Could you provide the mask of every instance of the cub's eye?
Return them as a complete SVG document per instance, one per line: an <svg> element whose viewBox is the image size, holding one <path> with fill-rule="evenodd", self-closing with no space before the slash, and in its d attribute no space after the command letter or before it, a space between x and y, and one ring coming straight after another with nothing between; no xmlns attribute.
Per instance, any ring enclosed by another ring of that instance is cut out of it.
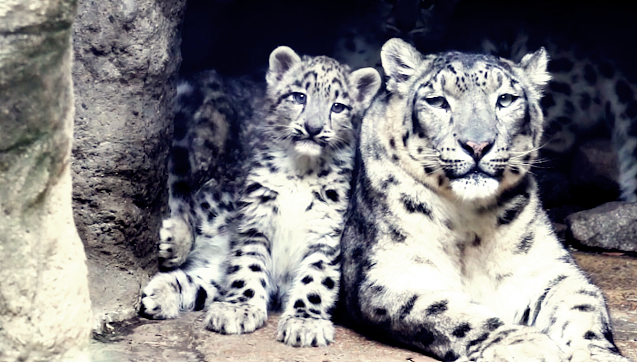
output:
<svg viewBox="0 0 637 362"><path fill-rule="evenodd" d="M498 97L497 104L499 107L504 108L510 106L518 97L511 94L503 94Z"/></svg>
<svg viewBox="0 0 637 362"><path fill-rule="evenodd" d="M348 108L346 105L339 103L334 103L331 108L331 111L335 113L340 113L347 109Z"/></svg>
<svg viewBox="0 0 637 362"><path fill-rule="evenodd" d="M295 102L299 103L297 104L302 104L302 105L306 103L306 95L302 93L298 92L295 92L291 94Z"/></svg>
<svg viewBox="0 0 637 362"><path fill-rule="evenodd" d="M445 109L449 108L449 104L448 103L444 97L438 96L439 97L435 97L425 98L425 101L431 106L437 108Z"/></svg>

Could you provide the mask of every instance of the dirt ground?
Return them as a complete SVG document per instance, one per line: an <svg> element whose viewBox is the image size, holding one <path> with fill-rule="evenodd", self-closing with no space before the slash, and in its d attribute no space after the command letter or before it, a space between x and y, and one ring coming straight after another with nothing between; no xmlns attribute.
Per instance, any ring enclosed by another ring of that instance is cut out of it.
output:
<svg viewBox="0 0 637 362"><path fill-rule="evenodd" d="M390 346L386 344L368 339L348 329L338 326L336 330L335 342L326 348L293 348L276 341L275 334L278 316L271 316L265 327L246 335L222 335L204 330L202 324L203 312L184 313L178 320L152 321L141 318L135 318L106 328L111 332L96 337L91 344L91 354L94 362L128 361L135 362L210 362L214 361L283 362L397 361L418 362L431 362L435 360L413 351ZM625 355L637 362L637 259L616 253L598 254L575 252L574 256L580 265L605 292L611 311L617 345Z"/></svg>

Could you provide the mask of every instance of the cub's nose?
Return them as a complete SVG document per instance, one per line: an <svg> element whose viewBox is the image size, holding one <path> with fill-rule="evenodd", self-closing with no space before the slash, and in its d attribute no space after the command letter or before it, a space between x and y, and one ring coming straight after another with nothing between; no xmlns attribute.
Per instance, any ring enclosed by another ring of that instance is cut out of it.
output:
<svg viewBox="0 0 637 362"><path fill-rule="evenodd" d="M306 122L304 126L306 128L305 129L311 138L312 137L318 135L322 130L323 128L321 124L320 126L317 124L313 124L309 122Z"/></svg>
<svg viewBox="0 0 637 362"><path fill-rule="evenodd" d="M480 142L459 140L459 144L465 151L467 153L474 158L475 161L479 161L484 155L488 153L493 146L494 141L484 141Z"/></svg>

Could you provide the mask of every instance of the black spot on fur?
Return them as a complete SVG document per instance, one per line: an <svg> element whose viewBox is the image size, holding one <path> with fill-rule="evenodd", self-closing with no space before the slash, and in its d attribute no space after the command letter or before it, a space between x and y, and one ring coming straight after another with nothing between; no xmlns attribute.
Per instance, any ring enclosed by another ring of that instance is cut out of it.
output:
<svg viewBox="0 0 637 362"><path fill-rule="evenodd" d="M378 308L374 310L374 314L378 316L385 316L387 314L387 310L384 308Z"/></svg>
<svg viewBox="0 0 637 362"><path fill-rule="evenodd" d="M227 272L228 275L234 274L238 272L241 268L239 265L232 265L228 267Z"/></svg>
<svg viewBox="0 0 637 362"><path fill-rule="evenodd" d="M426 204L422 203L412 200L409 196L405 194L401 194L401 200L404 204L405 208L408 212L413 213L417 212L425 215L432 219L431 210Z"/></svg>
<svg viewBox="0 0 637 362"><path fill-rule="evenodd" d="M327 190L326 193L327 198L328 198L334 202L338 202L339 200L339 195L337 191L335 190Z"/></svg>
<svg viewBox="0 0 637 362"><path fill-rule="evenodd" d="M493 331L505 324L498 318L491 318L487 320L485 324L485 329L487 329L489 331Z"/></svg>
<svg viewBox="0 0 637 362"><path fill-rule="evenodd" d="M324 261L322 260L320 260L310 265L319 270L324 270Z"/></svg>
<svg viewBox="0 0 637 362"><path fill-rule="evenodd" d="M525 310L521 319L520 322L521 325L528 325L529 318L530 314L530 309L528 306Z"/></svg>
<svg viewBox="0 0 637 362"><path fill-rule="evenodd" d="M584 335L584 339L590 340L599 339L599 338L595 333L591 331L587 331Z"/></svg>
<svg viewBox="0 0 637 362"><path fill-rule="evenodd" d="M589 85L594 85L597 81L597 75L595 71L591 65L587 64L584 68L584 78Z"/></svg>
<svg viewBox="0 0 637 362"><path fill-rule="evenodd" d="M483 342L489 337L489 333L485 333L483 334L477 338L469 342L467 348L469 348L475 345L479 344Z"/></svg>
<svg viewBox="0 0 637 362"><path fill-rule="evenodd" d="M314 293L311 293L310 295L309 293L307 297L310 302L314 304L319 304L321 303L321 299L319 295Z"/></svg>
<svg viewBox="0 0 637 362"><path fill-rule="evenodd" d="M253 297L255 293L254 290L250 289L248 289L244 291L243 295L248 298L252 298Z"/></svg>
<svg viewBox="0 0 637 362"><path fill-rule="evenodd" d="M194 309L195 311L199 311L202 310L205 306L205 302L207 298L207 294L206 290L202 287L200 286L197 292Z"/></svg>
<svg viewBox="0 0 637 362"><path fill-rule="evenodd" d="M443 313L448 310L448 300L443 300L430 305L426 310L426 312L428 316L432 316L437 315Z"/></svg>
<svg viewBox="0 0 637 362"><path fill-rule="evenodd" d="M262 286L263 287L265 288L267 284L265 280L266 279L260 279L260 282Z"/></svg>
<svg viewBox="0 0 637 362"><path fill-rule="evenodd" d="M246 193L251 193L263 187L262 186L260 183L253 183L246 187Z"/></svg>
<svg viewBox="0 0 637 362"><path fill-rule="evenodd" d="M331 172L331 170L329 169L326 169L322 170L319 174L318 172L318 177L322 178L323 177L328 176Z"/></svg>
<svg viewBox="0 0 637 362"><path fill-rule="evenodd" d="M398 227L390 225L389 227L390 229L390 233L393 241L398 242L404 242L406 239L406 237L401 231Z"/></svg>
<svg viewBox="0 0 637 362"><path fill-rule="evenodd" d="M302 283L307 285L308 284L312 282L313 280L314 279L310 276L308 275L304 277L301 281Z"/></svg>
<svg viewBox="0 0 637 362"><path fill-rule="evenodd" d="M634 93L628 84L623 80L619 80L616 84L615 89L615 91L619 99L622 103L626 103L633 99L634 97Z"/></svg>
<svg viewBox="0 0 637 362"><path fill-rule="evenodd" d="M244 287L245 283L243 280L236 280L231 284L231 288L239 289L240 288Z"/></svg>
<svg viewBox="0 0 637 362"><path fill-rule="evenodd" d="M262 269L259 265L255 264L253 264L249 266L249 269L253 271L254 272L258 272L262 271Z"/></svg>
<svg viewBox="0 0 637 362"><path fill-rule="evenodd" d="M467 333L472 330L471 326L467 323L463 323L454 329L452 333L454 337L460 338L464 338Z"/></svg>
<svg viewBox="0 0 637 362"><path fill-rule="evenodd" d="M442 362L449 362L456 361L460 356L451 350L447 352L443 358Z"/></svg>
<svg viewBox="0 0 637 362"><path fill-rule="evenodd" d="M322 283L326 288L330 289L330 290L334 288L335 284L335 283L329 276L322 281Z"/></svg>
<svg viewBox="0 0 637 362"><path fill-rule="evenodd" d="M390 139L389 143L391 148L394 149L396 148L395 140L393 138L391 139Z"/></svg>
<svg viewBox="0 0 637 362"><path fill-rule="evenodd" d="M596 310L592 305L584 304L582 305L577 305L572 308L572 310L577 310L583 312L592 312Z"/></svg>
<svg viewBox="0 0 637 362"><path fill-rule="evenodd" d="M407 317L411 312L414 307L415 303L418 298L418 295L413 295L400 309L399 313L400 315L400 319L403 319Z"/></svg>
<svg viewBox="0 0 637 362"><path fill-rule="evenodd" d="M571 88L569 84L568 83L551 81L550 83L549 81L549 87L552 92L565 94L566 95L570 95L571 93Z"/></svg>
<svg viewBox="0 0 637 362"><path fill-rule="evenodd" d="M293 307L296 308L305 308L306 305L305 304L301 299L297 299Z"/></svg>
<svg viewBox="0 0 637 362"><path fill-rule="evenodd" d="M519 243L518 242L517 249L513 252L516 254L524 254L528 253L533 243L534 234L530 231L528 233L523 236Z"/></svg>
<svg viewBox="0 0 637 362"><path fill-rule="evenodd" d="M527 205L529 201L529 194L524 194L521 198L512 208L506 209L503 215L498 218L498 225L507 225L516 219L519 215L524 209Z"/></svg>

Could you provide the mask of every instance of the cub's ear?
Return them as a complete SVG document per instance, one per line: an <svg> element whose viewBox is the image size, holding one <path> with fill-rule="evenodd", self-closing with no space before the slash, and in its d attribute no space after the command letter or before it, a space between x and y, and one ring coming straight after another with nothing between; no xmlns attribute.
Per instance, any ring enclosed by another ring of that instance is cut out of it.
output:
<svg viewBox="0 0 637 362"><path fill-rule="evenodd" d="M269 61L269 68L266 76L266 80L269 86L275 84L281 80L285 74L287 72L295 65L301 62L301 58L290 48L286 46L279 46L270 54Z"/></svg>
<svg viewBox="0 0 637 362"><path fill-rule="evenodd" d="M527 54L524 56L518 65L535 86L537 89L542 90L546 84L551 80L551 76L547 69L549 57L545 49L542 47L534 53Z"/></svg>
<svg viewBox="0 0 637 362"><path fill-rule="evenodd" d="M381 83L380 75L376 69L370 67L368 68L363 68L355 71L350 74L350 83L354 88L354 94L356 101L361 104L361 110L368 108L373 98L379 90Z"/></svg>
<svg viewBox="0 0 637 362"><path fill-rule="evenodd" d="M387 82L387 89L391 92L398 91L401 85L407 82L414 74L416 70L423 60L422 56L413 46L399 38L392 38L385 43L381 50L381 60L384 71L389 78Z"/></svg>

